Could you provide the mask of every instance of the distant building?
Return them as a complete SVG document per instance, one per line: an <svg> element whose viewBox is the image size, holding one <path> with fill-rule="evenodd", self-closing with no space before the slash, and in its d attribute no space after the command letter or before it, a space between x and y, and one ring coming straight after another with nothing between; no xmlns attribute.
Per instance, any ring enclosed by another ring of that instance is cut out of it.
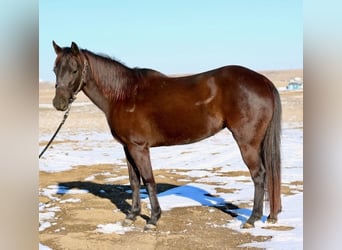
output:
<svg viewBox="0 0 342 250"><path fill-rule="evenodd" d="M301 78L297 77L295 78L290 80L287 86L286 87L287 90L296 90L303 89L303 79Z"/></svg>

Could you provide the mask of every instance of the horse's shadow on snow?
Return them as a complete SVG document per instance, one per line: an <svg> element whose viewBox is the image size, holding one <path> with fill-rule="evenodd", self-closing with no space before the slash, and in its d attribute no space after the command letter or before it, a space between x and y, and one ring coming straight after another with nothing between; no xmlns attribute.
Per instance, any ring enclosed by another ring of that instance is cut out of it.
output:
<svg viewBox="0 0 342 250"><path fill-rule="evenodd" d="M175 196L183 197L195 201L203 206L207 206L216 208L229 215L237 219L243 223L245 223L248 218L251 214L251 209L240 208L232 203L227 203L224 199L211 195L205 190L195 186L190 185L178 186L165 183L157 184L157 192L161 207L163 210L163 200L167 201L168 197ZM62 195L67 194L72 189L78 189L85 190L94 195L99 197L108 199L122 212L127 215L132 206L126 201L131 199L131 189L129 185L107 184L102 184L86 181L73 181L71 182L63 182L58 184L58 189L57 194ZM141 188L140 193L141 199L148 199L148 194L145 188ZM141 215L146 221L150 218L145 215ZM265 221L267 217L263 215L262 221Z"/></svg>

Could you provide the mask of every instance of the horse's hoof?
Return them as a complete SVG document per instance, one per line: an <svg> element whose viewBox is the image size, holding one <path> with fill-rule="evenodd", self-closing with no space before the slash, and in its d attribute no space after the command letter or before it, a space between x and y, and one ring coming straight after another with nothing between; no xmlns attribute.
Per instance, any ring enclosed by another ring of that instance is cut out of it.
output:
<svg viewBox="0 0 342 250"><path fill-rule="evenodd" d="M251 224L247 222L246 223L242 225L243 230L244 229L247 229L254 228L254 224Z"/></svg>
<svg viewBox="0 0 342 250"><path fill-rule="evenodd" d="M122 226L127 227L132 225L134 221L130 219L124 219L123 223L122 221Z"/></svg>
<svg viewBox="0 0 342 250"><path fill-rule="evenodd" d="M151 224L146 224L144 228L144 231L155 231L157 227L155 226L157 225Z"/></svg>
<svg viewBox="0 0 342 250"><path fill-rule="evenodd" d="M275 218L269 218L268 217L267 222L273 224L277 223L277 219Z"/></svg>

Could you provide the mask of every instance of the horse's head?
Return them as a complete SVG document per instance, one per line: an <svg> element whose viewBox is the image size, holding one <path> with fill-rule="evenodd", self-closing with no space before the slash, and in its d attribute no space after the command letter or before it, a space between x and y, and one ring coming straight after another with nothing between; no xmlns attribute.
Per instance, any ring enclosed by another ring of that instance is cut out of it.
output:
<svg viewBox="0 0 342 250"><path fill-rule="evenodd" d="M76 94L80 91L85 81L85 76L87 68L87 62L76 44L73 41L70 48L60 48L53 40L53 46L57 56L54 67L54 72L56 76L56 89L55 96L53 102L54 107L58 110L65 111L69 106L74 99Z"/></svg>

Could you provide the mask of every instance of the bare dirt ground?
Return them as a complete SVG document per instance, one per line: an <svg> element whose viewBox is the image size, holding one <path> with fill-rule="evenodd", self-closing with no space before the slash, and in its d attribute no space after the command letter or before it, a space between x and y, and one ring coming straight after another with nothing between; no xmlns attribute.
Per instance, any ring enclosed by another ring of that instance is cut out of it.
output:
<svg viewBox="0 0 342 250"><path fill-rule="evenodd" d="M257 241L266 241L270 237L262 236L253 236L248 233L240 233L223 226L228 221L234 219L231 215L219 209L215 209L204 206L177 208L163 212L156 231L145 232L143 228L150 213L143 202L142 216L138 218L134 225L135 229L124 234L105 234L96 232L97 225L123 221L126 211L130 208L131 196L126 192L129 188L127 179L119 180L112 184L107 183L103 174L109 172L114 176L128 176L127 169L121 166L100 163L89 167L78 166L68 171L51 173L40 171L39 176L39 190L55 185L62 184L71 188L88 189L88 193L68 194L61 194L57 196L62 200L73 199L81 199L81 202L58 202L59 211L56 211L56 222L38 234L41 243L55 250L64 249L235 249L242 244ZM88 104L89 100L84 95L80 93L67 121L62 129L75 134L79 131L109 132L105 119L101 112L93 105ZM54 93L54 86L50 84L40 84L39 91L39 135L52 135L62 118L64 113L53 110L50 106ZM283 124L303 124L303 91L282 91L281 96L283 108ZM155 175L158 185L158 193L187 183L180 181L184 176L169 171L158 170ZM278 87L284 87L292 77L303 77L303 70L291 70L289 71L275 71L261 72L273 80ZM51 207L56 206L57 201L44 195L39 195L39 202ZM282 193L291 196L291 189L283 186ZM97 177L90 181L85 181L86 178L93 175ZM245 172L238 173L242 175L248 175L247 168ZM286 228L275 228L275 230L291 230ZM45 141L39 143L44 146ZM230 190L223 190L223 192L230 192Z"/></svg>

